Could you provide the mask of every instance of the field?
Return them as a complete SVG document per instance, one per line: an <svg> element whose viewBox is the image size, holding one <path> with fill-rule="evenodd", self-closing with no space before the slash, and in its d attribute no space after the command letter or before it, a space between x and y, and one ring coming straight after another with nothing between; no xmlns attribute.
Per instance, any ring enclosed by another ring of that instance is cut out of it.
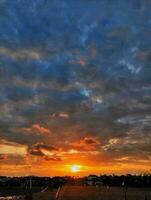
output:
<svg viewBox="0 0 151 200"><path fill-rule="evenodd" d="M124 200L125 198L123 188L117 187L112 187L108 188L104 187L84 186L64 186L60 191L60 195L58 199L61 200ZM127 200L151 200L151 188L128 188L127 193ZM52 190L54 191L49 191L37 193L34 194L33 197L34 200L53 200L57 199L55 198L57 190Z"/></svg>
<svg viewBox="0 0 151 200"><path fill-rule="evenodd" d="M98 188L91 186L70 186L62 189L62 190L60 193L60 200L124 200L124 193L123 188L115 187L108 188L104 187L98 187ZM147 200L151 200L151 189L145 189L131 188L127 190L127 200L145 200L145 194L147 199ZM44 193L36 194L34 197L35 200L48 200L54 199L55 193L53 192L46 192Z"/></svg>

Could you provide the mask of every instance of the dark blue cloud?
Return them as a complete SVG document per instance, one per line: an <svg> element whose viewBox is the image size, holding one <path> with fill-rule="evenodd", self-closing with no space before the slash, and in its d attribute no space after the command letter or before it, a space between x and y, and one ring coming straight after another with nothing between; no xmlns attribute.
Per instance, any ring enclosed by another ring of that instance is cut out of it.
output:
<svg viewBox="0 0 151 200"><path fill-rule="evenodd" d="M122 0L111 1L107 0L51 0L33 0L29 1L23 0L4 0L0 2L0 82L1 86L0 93L0 98L1 108L0 123L5 131L3 133L3 137L8 139L20 141L18 137L23 137L26 144L30 138L26 135L21 136L18 130L6 129L7 125L16 128L25 126L29 127L33 124L46 124L58 137L62 136L63 132L73 132L82 136L88 133L100 137L104 144L113 138L131 137L139 132L142 137L147 136L150 129L150 118L151 112L150 105L151 95L150 91L151 85L151 42L150 37L151 29L151 16L150 12L151 4L149 0L131 0L126 1ZM68 113L68 117L61 119L57 116L62 112Z"/></svg>

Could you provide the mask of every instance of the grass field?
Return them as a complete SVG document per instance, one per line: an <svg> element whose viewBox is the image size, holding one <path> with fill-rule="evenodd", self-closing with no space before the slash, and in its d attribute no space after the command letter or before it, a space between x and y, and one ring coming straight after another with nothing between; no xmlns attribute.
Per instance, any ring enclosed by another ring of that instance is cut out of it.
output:
<svg viewBox="0 0 151 200"><path fill-rule="evenodd" d="M124 193L123 188L117 187L112 187L108 188L104 187L84 186L64 186L60 191L60 195L59 200L124 200ZM127 200L147 200L151 200L151 188L128 188L127 193ZM33 197L34 200L55 200L56 190L52 190L54 191L49 191L37 193L34 194ZM146 195L146 199L145 199L145 195Z"/></svg>

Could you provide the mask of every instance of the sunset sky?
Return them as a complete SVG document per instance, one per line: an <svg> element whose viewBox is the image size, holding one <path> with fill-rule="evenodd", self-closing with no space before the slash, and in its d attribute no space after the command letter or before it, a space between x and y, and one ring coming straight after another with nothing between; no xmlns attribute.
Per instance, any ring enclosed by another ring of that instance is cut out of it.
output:
<svg viewBox="0 0 151 200"><path fill-rule="evenodd" d="M25 175L51 176L58 175L76 175L81 176L89 174L107 174L146 173L151 172L151 0L145 0L29 0L0 0L0 175L16 176Z"/></svg>

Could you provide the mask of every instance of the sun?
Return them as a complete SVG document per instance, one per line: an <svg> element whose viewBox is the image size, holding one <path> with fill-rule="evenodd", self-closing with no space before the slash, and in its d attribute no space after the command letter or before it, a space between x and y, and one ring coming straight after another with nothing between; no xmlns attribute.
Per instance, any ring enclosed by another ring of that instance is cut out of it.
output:
<svg viewBox="0 0 151 200"><path fill-rule="evenodd" d="M76 173L81 171L81 166L79 165L71 165L70 170L72 171L70 172Z"/></svg>

